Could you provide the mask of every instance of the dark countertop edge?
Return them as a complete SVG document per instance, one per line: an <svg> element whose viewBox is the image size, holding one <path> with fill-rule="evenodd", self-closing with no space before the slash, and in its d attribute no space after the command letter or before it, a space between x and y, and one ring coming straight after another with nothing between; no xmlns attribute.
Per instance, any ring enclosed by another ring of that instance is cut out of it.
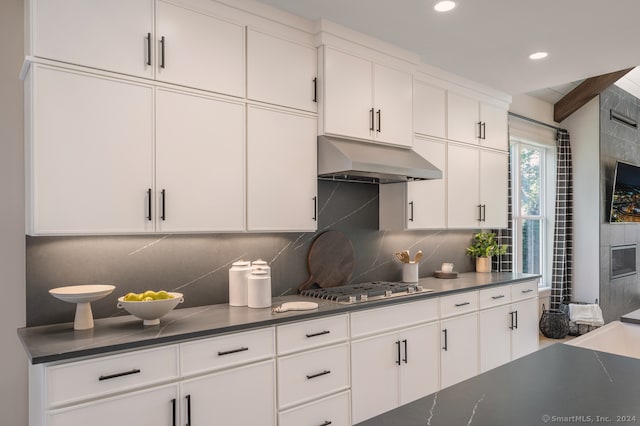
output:
<svg viewBox="0 0 640 426"><path fill-rule="evenodd" d="M147 339L133 340L127 342L47 354L34 356L30 350L27 333L34 330L41 330L45 332L49 328L66 324L70 325L74 323L67 323L18 328L17 333L32 365L68 360L90 356L105 355L132 349L142 349L162 345L171 344L237 332L268 327L285 323L290 323L356 311L377 308L411 302L458 293L478 290L503 285L508 285L540 278L541 275L504 272L495 272L491 275L504 274L504 277L498 277L490 282L470 284L456 288L416 294L405 297L397 297L390 299L384 299L350 305L323 301L331 304L331 308L324 310L301 311L280 315L276 314L265 320L199 330ZM443 279L432 277L426 277L420 278L420 282L425 288L429 288L426 282L454 282L459 279L472 275L479 276L475 273L463 273L458 278L450 279ZM279 305L278 300L283 298L274 298L274 306ZM97 322L108 322L109 318L95 320ZM319 301L316 299L304 298L304 300ZM183 309L203 308L201 306ZM209 306L225 306L225 304Z"/></svg>
<svg viewBox="0 0 640 426"><path fill-rule="evenodd" d="M620 317L620 321L626 323L636 324L640 324L640 309L633 311L624 315Z"/></svg>

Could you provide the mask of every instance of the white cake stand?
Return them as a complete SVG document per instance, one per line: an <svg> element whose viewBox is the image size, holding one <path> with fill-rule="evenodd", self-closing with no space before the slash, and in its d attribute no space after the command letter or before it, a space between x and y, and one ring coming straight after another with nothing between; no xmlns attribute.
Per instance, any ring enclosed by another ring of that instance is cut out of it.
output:
<svg viewBox="0 0 640 426"><path fill-rule="evenodd" d="M65 302L76 303L76 309L74 323L74 330L83 330L93 328L94 324L92 312L90 303L98 300L112 293L115 288L115 285L101 285L82 285L61 287L48 290L51 295Z"/></svg>

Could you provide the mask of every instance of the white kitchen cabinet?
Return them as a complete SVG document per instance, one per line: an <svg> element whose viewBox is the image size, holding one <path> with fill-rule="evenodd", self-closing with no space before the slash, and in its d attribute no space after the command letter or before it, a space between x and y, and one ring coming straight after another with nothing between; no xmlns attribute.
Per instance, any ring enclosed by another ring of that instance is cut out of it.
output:
<svg viewBox="0 0 640 426"><path fill-rule="evenodd" d="M441 336L441 352L440 357L441 361L440 380L441 388L445 388L472 377L478 374L478 312L471 313L452 317L441 321L440 326Z"/></svg>
<svg viewBox="0 0 640 426"><path fill-rule="evenodd" d="M153 54L154 0L29 0L30 25L30 51L33 56L113 71L148 78L153 78Z"/></svg>
<svg viewBox="0 0 640 426"><path fill-rule="evenodd" d="M412 147L412 111L413 105L412 78L411 74L375 63L368 60L326 47L324 49L323 74L322 121L322 133L355 138L408 147Z"/></svg>
<svg viewBox="0 0 640 426"><path fill-rule="evenodd" d="M156 212L157 232L240 231L244 230L245 198L245 109L244 104L210 98L204 96L158 89L156 95Z"/></svg>
<svg viewBox="0 0 640 426"><path fill-rule="evenodd" d="M156 78L160 81L241 97L245 94L245 75L244 26L233 22L222 20L202 10L195 11L166 1L158 0L156 4L156 33L155 40L157 52L156 65Z"/></svg>
<svg viewBox="0 0 640 426"><path fill-rule="evenodd" d="M507 109L478 99L470 95L462 94L449 90L447 94L447 137L451 140L473 144L477 144L487 148L491 148L504 151L508 151L508 122Z"/></svg>
<svg viewBox="0 0 640 426"><path fill-rule="evenodd" d="M414 133L424 135L442 138L446 138L446 89L414 78L414 96L413 119Z"/></svg>
<svg viewBox="0 0 640 426"><path fill-rule="evenodd" d="M443 178L439 179L380 185L379 190L380 201L379 226L381 230L446 229L446 170L447 166L446 157L446 142L431 140L417 135L414 139L414 150L429 161L443 172Z"/></svg>
<svg viewBox="0 0 640 426"><path fill-rule="evenodd" d="M301 406L280 413L279 417L278 426L284 426L351 426L350 415L350 394L348 390Z"/></svg>
<svg viewBox="0 0 640 426"><path fill-rule="evenodd" d="M135 233L153 231L153 221L150 195L153 187L153 88L145 85L32 64L26 87L28 109L27 122L27 225L29 234L102 233Z"/></svg>
<svg viewBox="0 0 640 426"><path fill-rule="evenodd" d="M497 307L481 311L479 315L480 333L479 341L480 345L480 373L482 373L504 364L511 360L511 356L512 312L511 304Z"/></svg>
<svg viewBox="0 0 640 426"><path fill-rule="evenodd" d="M317 122L315 116L249 105L247 123L247 187L248 231L315 231L317 224L317 165L316 130Z"/></svg>
<svg viewBox="0 0 640 426"><path fill-rule="evenodd" d="M508 175L508 154L467 146L448 144L447 151L447 215L449 228L503 228L507 227Z"/></svg>
<svg viewBox="0 0 640 426"><path fill-rule="evenodd" d="M262 362L243 366L184 381L180 383L181 395L181 424L206 425L210 424L236 426L254 425L275 426L276 422L275 402L275 360L270 360Z"/></svg>
<svg viewBox="0 0 640 426"><path fill-rule="evenodd" d="M317 56L315 48L277 37L249 28L247 32L247 98L264 102L312 112L317 112Z"/></svg>

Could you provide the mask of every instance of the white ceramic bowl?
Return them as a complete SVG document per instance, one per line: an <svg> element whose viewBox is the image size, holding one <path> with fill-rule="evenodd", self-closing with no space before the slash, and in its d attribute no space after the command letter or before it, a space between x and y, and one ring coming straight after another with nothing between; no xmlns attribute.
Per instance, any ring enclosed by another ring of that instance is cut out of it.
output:
<svg viewBox="0 0 640 426"><path fill-rule="evenodd" d="M180 303L184 302L183 293L169 292L169 294L173 296L173 298L167 299L144 301L124 301L124 296L118 298L117 308L123 308L132 315L143 320L143 325L156 325L160 323L160 319L171 311Z"/></svg>

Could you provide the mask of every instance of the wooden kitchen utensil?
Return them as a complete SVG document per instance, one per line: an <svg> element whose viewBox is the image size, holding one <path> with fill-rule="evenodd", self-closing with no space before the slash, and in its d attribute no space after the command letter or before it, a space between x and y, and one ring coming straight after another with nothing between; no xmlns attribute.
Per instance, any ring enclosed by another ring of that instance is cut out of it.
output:
<svg viewBox="0 0 640 426"><path fill-rule="evenodd" d="M414 263L418 263L422 260L423 256L423 253L420 249L415 255L414 259Z"/></svg>
<svg viewBox="0 0 640 426"><path fill-rule="evenodd" d="M355 261L353 247L350 240L342 233L338 231L327 231L318 236L311 245L308 255L308 262L309 278L297 288L299 292L310 288L319 287L325 288L343 285L348 283L353 272Z"/></svg>

